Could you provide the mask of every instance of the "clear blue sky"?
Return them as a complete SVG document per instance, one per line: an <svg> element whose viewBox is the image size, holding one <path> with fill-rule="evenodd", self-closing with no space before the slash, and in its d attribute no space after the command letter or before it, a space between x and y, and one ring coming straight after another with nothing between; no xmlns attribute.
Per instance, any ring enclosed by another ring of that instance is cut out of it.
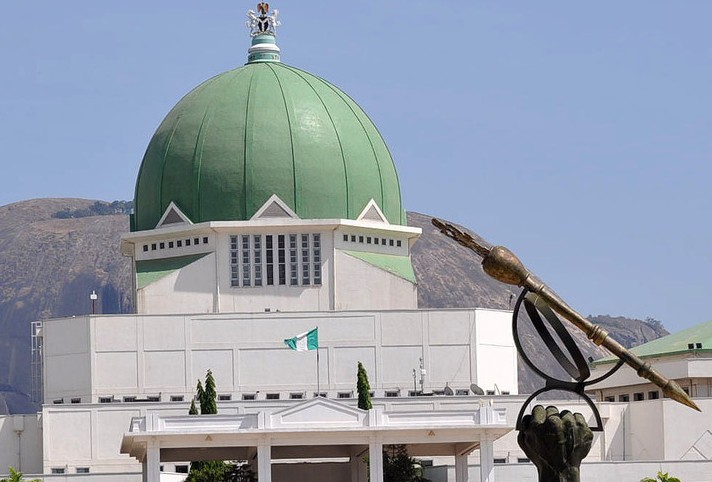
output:
<svg viewBox="0 0 712 482"><path fill-rule="evenodd" d="M398 167L407 208L462 223L494 243L510 246L527 264L583 314L606 314L660 318L672 332L712 318L709 300L712 268L712 197L710 193L712 145L712 1L629 0L625 2L513 1L440 2L400 0L385 2L274 1L283 22L278 38L284 61L327 78L353 96L376 122L392 151ZM110 200L132 198L135 178L146 144L165 113L191 88L207 78L244 63L249 40L243 16L253 2L159 0L110 2L90 0L65 1L2 1L0 17L0 149L4 171L0 179L0 205L37 197L79 197Z"/></svg>

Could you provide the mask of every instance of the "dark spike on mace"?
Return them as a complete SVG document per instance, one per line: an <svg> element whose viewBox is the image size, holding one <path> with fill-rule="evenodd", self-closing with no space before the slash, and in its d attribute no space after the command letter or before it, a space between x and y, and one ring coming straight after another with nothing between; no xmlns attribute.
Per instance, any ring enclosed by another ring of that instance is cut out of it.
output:
<svg viewBox="0 0 712 482"><path fill-rule="evenodd" d="M644 378L661 388L666 396L695 410L701 411L684 390L674 381L666 378L637 356L614 339L601 327L589 321L568 305L545 284L535 279L515 254L505 247L497 246L490 248L478 243L473 237L450 224L434 218L431 223L444 234L481 256L483 270L491 277L503 283L526 288L538 295L557 313L582 331L597 345L604 347L634 369L640 377Z"/></svg>

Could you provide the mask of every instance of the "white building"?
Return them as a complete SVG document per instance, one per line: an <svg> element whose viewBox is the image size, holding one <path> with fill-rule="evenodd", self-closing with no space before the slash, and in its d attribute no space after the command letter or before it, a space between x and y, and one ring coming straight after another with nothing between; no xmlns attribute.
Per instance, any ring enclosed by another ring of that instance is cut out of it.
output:
<svg viewBox="0 0 712 482"><path fill-rule="evenodd" d="M407 226L394 162L377 129L353 100L325 80L279 62L272 17L257 18L247 65L207 80L183 98L167 116L150 141L137 180L131 229L122 239L120 251L133 260L137 314L122 316L87 316L44 321L35 325L36 361L41 364L44 403L41 414L3 419L1 464L53 480L78 475L95 479L158 481L163 472L185 472L188 460L215 458L254 460L261 481L286 480L284 460L309 459L325 463L289 465L289 476L301 473L311 480L366 480L363 455L379 461L383 444L404 443L419 457L454 457L458 481L467 480L468 454L482 452L481 479L493 480L494 440L513 429L512 397L517 395L517 361L507 312L492 310L418 310L417 285L409 253L421 230ZM219 416L186 416L197 383L210 368L218 388ZM360 360L368 371L375 402L371 412L355 408L356 365ZM314 352L298 353L284 346L283 339L319 327L319 364ZM506 395L502 404L471 394L474 386ZM370 467L371 480L382 480L380 463Z"/></svg>
<svg viewBox="0 0 712 482"><path fill-rule="evenodd" d="M84 480L128 481L182 480L189 460L216 458L250 460L263 482L286 480L366 481L365 455L378 462L383 444L406 443L411 454L442 465L427 472L433 480L536 480L536 471L515 443L514 419L524 398L517 395L517 358L510 330L511 312L481 309L421 310L417 308L417 284L409 254L421 230L407 226L395 165L378 130L353 100L325 80L281 63L273 32L273 17L253 18L255 31L247 65L209 79L184 97L167 116L149 143L137 180L132 230L123 237L120 250L133 261L137 314L120 316L98 315L50 320L35 324L35 353L44 401L40 414L0 417L0 467L13 466L50 482L81 476ZM582 480L637 481L662 466L687 482L712 480L712 423L704 416L656 396L625 367L598 389L599 405L604 424L582 471ZM710 342L695 338L690 349L654 360L658 369L682 382L707 414L712 408L705 348ZM210 368L217 380L219 416L189 417L187 411L196 383ZM371 412L355 408L356 365L360 360L368 370L375 403ZM314 352L298 353L287 349L282 340L319 326L319 364ZM570 402L555 403L589 415L588 407ZM372 482L381 480L380 463L369 467ZM285 463L308 459L319 463Z"/></svg>

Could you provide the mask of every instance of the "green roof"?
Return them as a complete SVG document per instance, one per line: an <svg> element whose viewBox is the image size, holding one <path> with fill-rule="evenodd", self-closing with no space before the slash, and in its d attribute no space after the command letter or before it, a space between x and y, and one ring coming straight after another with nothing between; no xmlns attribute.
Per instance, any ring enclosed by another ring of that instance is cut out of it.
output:
<svg viewBox="0 0 712 482"><path fill-rule="evenodd" d="M345 253L353 257L361 260L376 267L391 273L413 283L416 283L416 278L410 257L375 253L345 250Z"/></svg>
<svg viewBox="0 0 712 482"><path fill-rule="evenodd" d="M186 95L168 114L150 141L137 178L131 231L152 230L172 201L194 222L248 220L274 193L303 219L356 219L370 200L374 199L391 224L406 224L397 173L387 146L373 123L359 106L341 90L321 78L278 62L252 63L219 75L205 82Z"/></svg>
<svg viewBox="0 0 712 482"><path fill-rule="evenodd" d="M677 333L671 334L638 346L631 349L633 353L642 358L668 356L690 352L712 352L712 320L695 326ZM608 363L618 360L614 357L608 357L594 361L594 364L599 364ZM694 348L690 350L689 345L693 344L695 347L697 343L701 343L702 348L698 349Z"/></svg>

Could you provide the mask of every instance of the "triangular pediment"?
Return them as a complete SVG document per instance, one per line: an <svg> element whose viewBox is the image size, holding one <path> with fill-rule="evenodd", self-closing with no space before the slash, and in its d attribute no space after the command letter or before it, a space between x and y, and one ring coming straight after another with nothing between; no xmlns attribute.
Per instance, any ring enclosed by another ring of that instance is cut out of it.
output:
<svg viewBox="0 0 712 482"><path fill-rule="evenodd" d="M357 408L353 408L341 403L321 397L319 397L275 413L271 415L273 427L286 426L294 427L300 426L328 425L333 426L362 426L367 416L368 412Z"/></svg>
<svg viewBox="0 0 712 482"><path fill-rule="evenodd" d="M387 223L385 224L389 224L387 219L375 201L376 200L371 199L356 220L366 220Z"/></svg>
<svg viewBox="0 0 712 482"><path fill-rule="evenodd" d="M178 207L174 202L171 202L165 211L163 215L155 227L158 228L182 224L187 224L192 225L193 223Z"/></svg>
<svg viewBox="0 0 712 482"><path fill-rule="evenodd" d="M275 194L273 194L252 217L251 220L270 218L284 218L299 219L298 215L283 201Z"/></svg>

